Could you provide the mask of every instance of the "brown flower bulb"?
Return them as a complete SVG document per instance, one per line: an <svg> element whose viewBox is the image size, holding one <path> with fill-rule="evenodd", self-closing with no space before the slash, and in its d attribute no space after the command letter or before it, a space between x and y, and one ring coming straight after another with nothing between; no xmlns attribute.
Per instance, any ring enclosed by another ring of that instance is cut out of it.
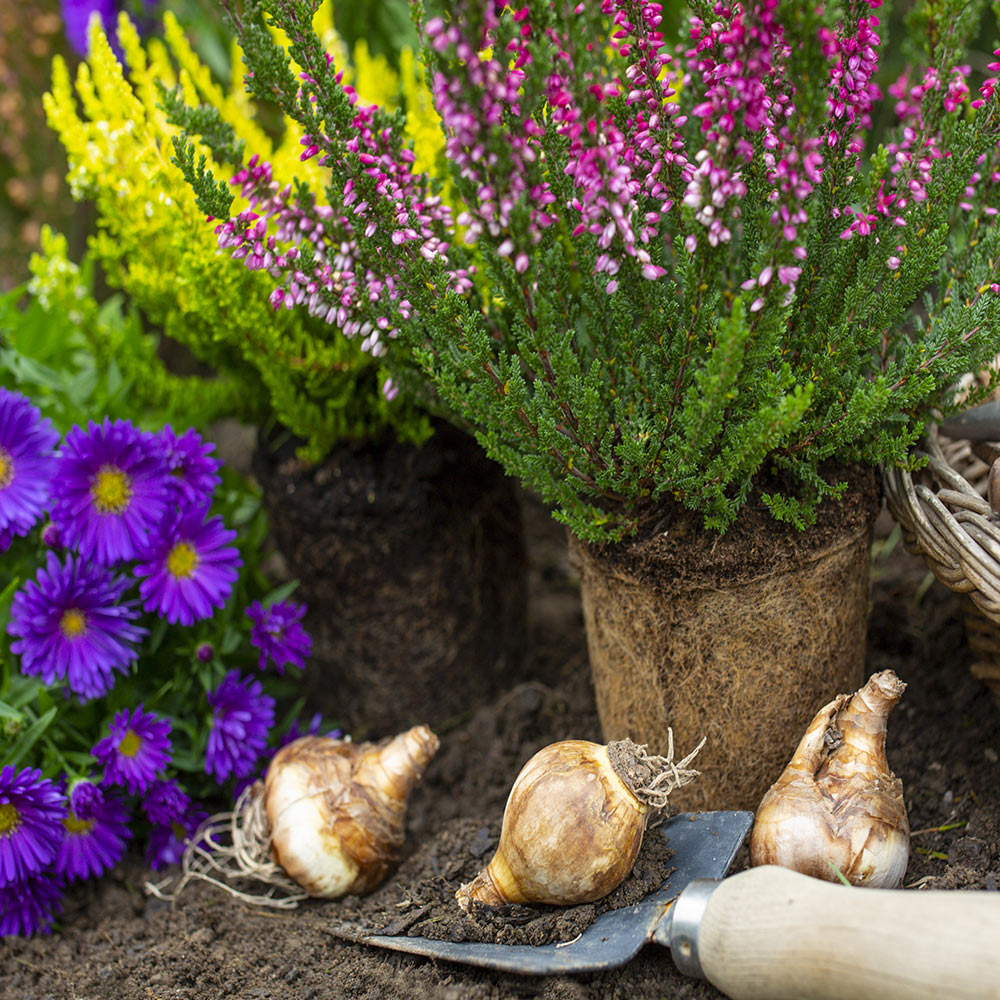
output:
<svg viewBox="0 0 1000 1000"><path fill-rule="evenodd" d="M595 900L614 890L630 872L640 848L649 815L666 805L668 793L698 775L687 767L698 749L674 765L671 733L668 757L651 757L628 739L605 746L577 739L554 743L537 752L524 766L513 785L505 808L499 845L488 865L474 880L460 888L455 896L465 912L475 903L491 906L513 903L577 904Z"/></svg>
<svg viewBox="0 0 1000 1000"><path fill-rule="evenodd" d="M264 805L269 827L273 859L310 895L328 898L369 892L380 883L396 860L405 835L405 813L409 794L439 746L438 738L425 726L418 726L384 742L359 744L317 736L303 736L279 750L271 761L264 786Z"/></svg>
<svg viewBox="0 0 1000 1000"><path fill-rule="evenodd" d="M887 719L906 686L891 670L875 674L854 696L841 695L817 713L787 767L761 800L751 838L751 865L775 864L829 881L839 881L838 873L857 886L896 887L902 884L909 856L909 829L901 782L889 769L885 753Z"/></svg>

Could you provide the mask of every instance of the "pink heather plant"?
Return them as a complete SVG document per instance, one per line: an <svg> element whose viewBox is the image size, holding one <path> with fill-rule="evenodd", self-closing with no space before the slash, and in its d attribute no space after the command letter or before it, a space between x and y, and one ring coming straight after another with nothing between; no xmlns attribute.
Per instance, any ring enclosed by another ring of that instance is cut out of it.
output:
<svg viewBox="0 0 1000 1000"><path fill-rule="evenodd" d="M846 485L832 463L904 463L932 408L952 407L955 378L992 360L1000 312L1000 230L988 224L998 209L1000 114L995 78L976 79L971 49L984 3L934 0L912 15L910 49L921 58L896 82L879 80L884 45L880 0L804 5L787 0L693 1L680 38L665 37L659 3L622 0L583 3L537 0L512 8L470 0L417 14L429 82L447 142L441 169L453 186L414 171L400 116L361 105L312 31L308 0L248 0L236 27L247 56L249 92L277 102L302 128L303 159L317 157L329 176L323 192L276 184L256 155L231 178L252 207L230 219L230 199L194 167L190 148L179 157L217 229L220 248L274 278L273 307L305 309L382 358L395 376L389 392L435 393L439 408L476 432L488 453L554 505L556 515L586 540L615 538L662 519L664 501L679 501L720 531L730 524L762 475L777 474L783 486L761 496L777 518L805 526L822 497L840 495ZM888 101L897 123L882 135L871 131ZM291 41L287 54L275 44L265 22L281 27Z"/></svg>

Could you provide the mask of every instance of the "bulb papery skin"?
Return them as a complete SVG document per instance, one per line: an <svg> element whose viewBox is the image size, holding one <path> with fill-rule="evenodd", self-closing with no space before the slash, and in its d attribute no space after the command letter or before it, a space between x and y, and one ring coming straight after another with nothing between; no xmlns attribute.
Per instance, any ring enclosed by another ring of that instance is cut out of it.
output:
<svg viewBox="0 0 1000 1000"><path fill-rule="evenodd" d="M597 900L616 888L630 872L640 848L649 811L621 779L609 759L607 746L580 740L567 740L544 747L525 764L513 785L506 804L497 852L483 871L455 894L462 909L468 912L473 903L495 906L511 903L537 903L572 905Z"/></svg>
<svg viewBox="0 0 1000 1000"><path fill-rule="evenodd" d="M272 760L263 786L273 859L310 895L325 898L369 892L381 882L397 859L405 836L405 814L408 797L438 747L438 738L425 726L418 726L387 741L361 744L319 736L303 736L279 750Z"/></svg>
<svg viewBox="0 0 1000 1000"><path fill-rule="evenodd" d="M852 696L842 695L821 709L812 721L787 768L761 800L750 840L750 865L776 864L827 881L839 881L838 871L854 885L895 888L902 884L909 857L909 828L901 781L888 768L885 752L887 718L906 686L891 670L873 675L865 686Z"/></svg>

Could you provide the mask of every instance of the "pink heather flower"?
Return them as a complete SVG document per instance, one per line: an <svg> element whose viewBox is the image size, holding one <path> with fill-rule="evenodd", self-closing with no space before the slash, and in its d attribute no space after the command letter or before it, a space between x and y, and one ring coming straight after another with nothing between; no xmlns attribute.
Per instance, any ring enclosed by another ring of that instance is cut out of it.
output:
<svg viewBox="0 0 1000 1000"><path fill-rule="evenodd" d="M881 91L872 81L878 65L878 49L880 38L875 29L880 25L877 16L859 18L856 26L844 26L839 34L831 38L827 32L823 37L828 58L836 56L838 60L831 73L827 103L831 114L832 135L835 144L850 136L859 128L869 128L871 123L869 112L875 101L881 99ZM861 153L862 144L853 138L848 147L852 152ZM882 5L880 1L871 0L868 7L875 9Z"/></svg>
<svg viewBox="0 0 1000 1000"><path fill-rule="evenodd" d="M980 88L981 98L971 102L971 107L977 109L983 107L986 103L992 99L997 86L998 81L997 77L991 77L986 79ZM1000 61L995 61L987 64L987 68L992 72L996 72L1000 71ZM1000 56L1000 48L993 52L993 56Z"/></svg>

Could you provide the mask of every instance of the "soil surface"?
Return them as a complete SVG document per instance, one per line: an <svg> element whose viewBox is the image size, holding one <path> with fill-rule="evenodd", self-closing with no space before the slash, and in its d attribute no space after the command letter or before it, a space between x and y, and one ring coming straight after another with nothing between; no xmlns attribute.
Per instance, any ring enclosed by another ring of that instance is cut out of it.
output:
<svg viewBox="0 0 1000 1000"><path fill-rule="evenodd" d="M315 1000L328 997L475 1000L538 997L550 1000L652 1000L666 996L709 1000L722 995L707 983L681 977L660 945L648 945L625 967L599 974L531 978L497 973L380 950L336 938L330 928L345 918L394 921L394 933L427 933L426 918L458 883L474 874L492 855L509 786L528 757L547 743L568 737L602 741L589 679L578 587L567 558L564 534L530 501L525 507L531 558L529 659L535 680L514 685L484 709L440 732L442 746L411 799L404 859L379 893L367 899L336 902L310 901L292 912L251 908L206 884L193 884L173 906L143 893L148 874L135 856L99 882L86 884L67 896L64 918L51 936L0 942L0 997L36 1000L222 1000ZM936 888L996 891L1000 888L1000 710L983 684L972 677L958 598L928 577L922 563L891 543L891 522L884 515L877 527L866 672L892 668L909 685L889 724L888 763L903 781L913 838L905 891ZM571 938L592 915L587 906L563 910L526 908L508 914L501 933L517 935L544 931L547 940ZM744 848L734 868L747 865Z"/></svg>

